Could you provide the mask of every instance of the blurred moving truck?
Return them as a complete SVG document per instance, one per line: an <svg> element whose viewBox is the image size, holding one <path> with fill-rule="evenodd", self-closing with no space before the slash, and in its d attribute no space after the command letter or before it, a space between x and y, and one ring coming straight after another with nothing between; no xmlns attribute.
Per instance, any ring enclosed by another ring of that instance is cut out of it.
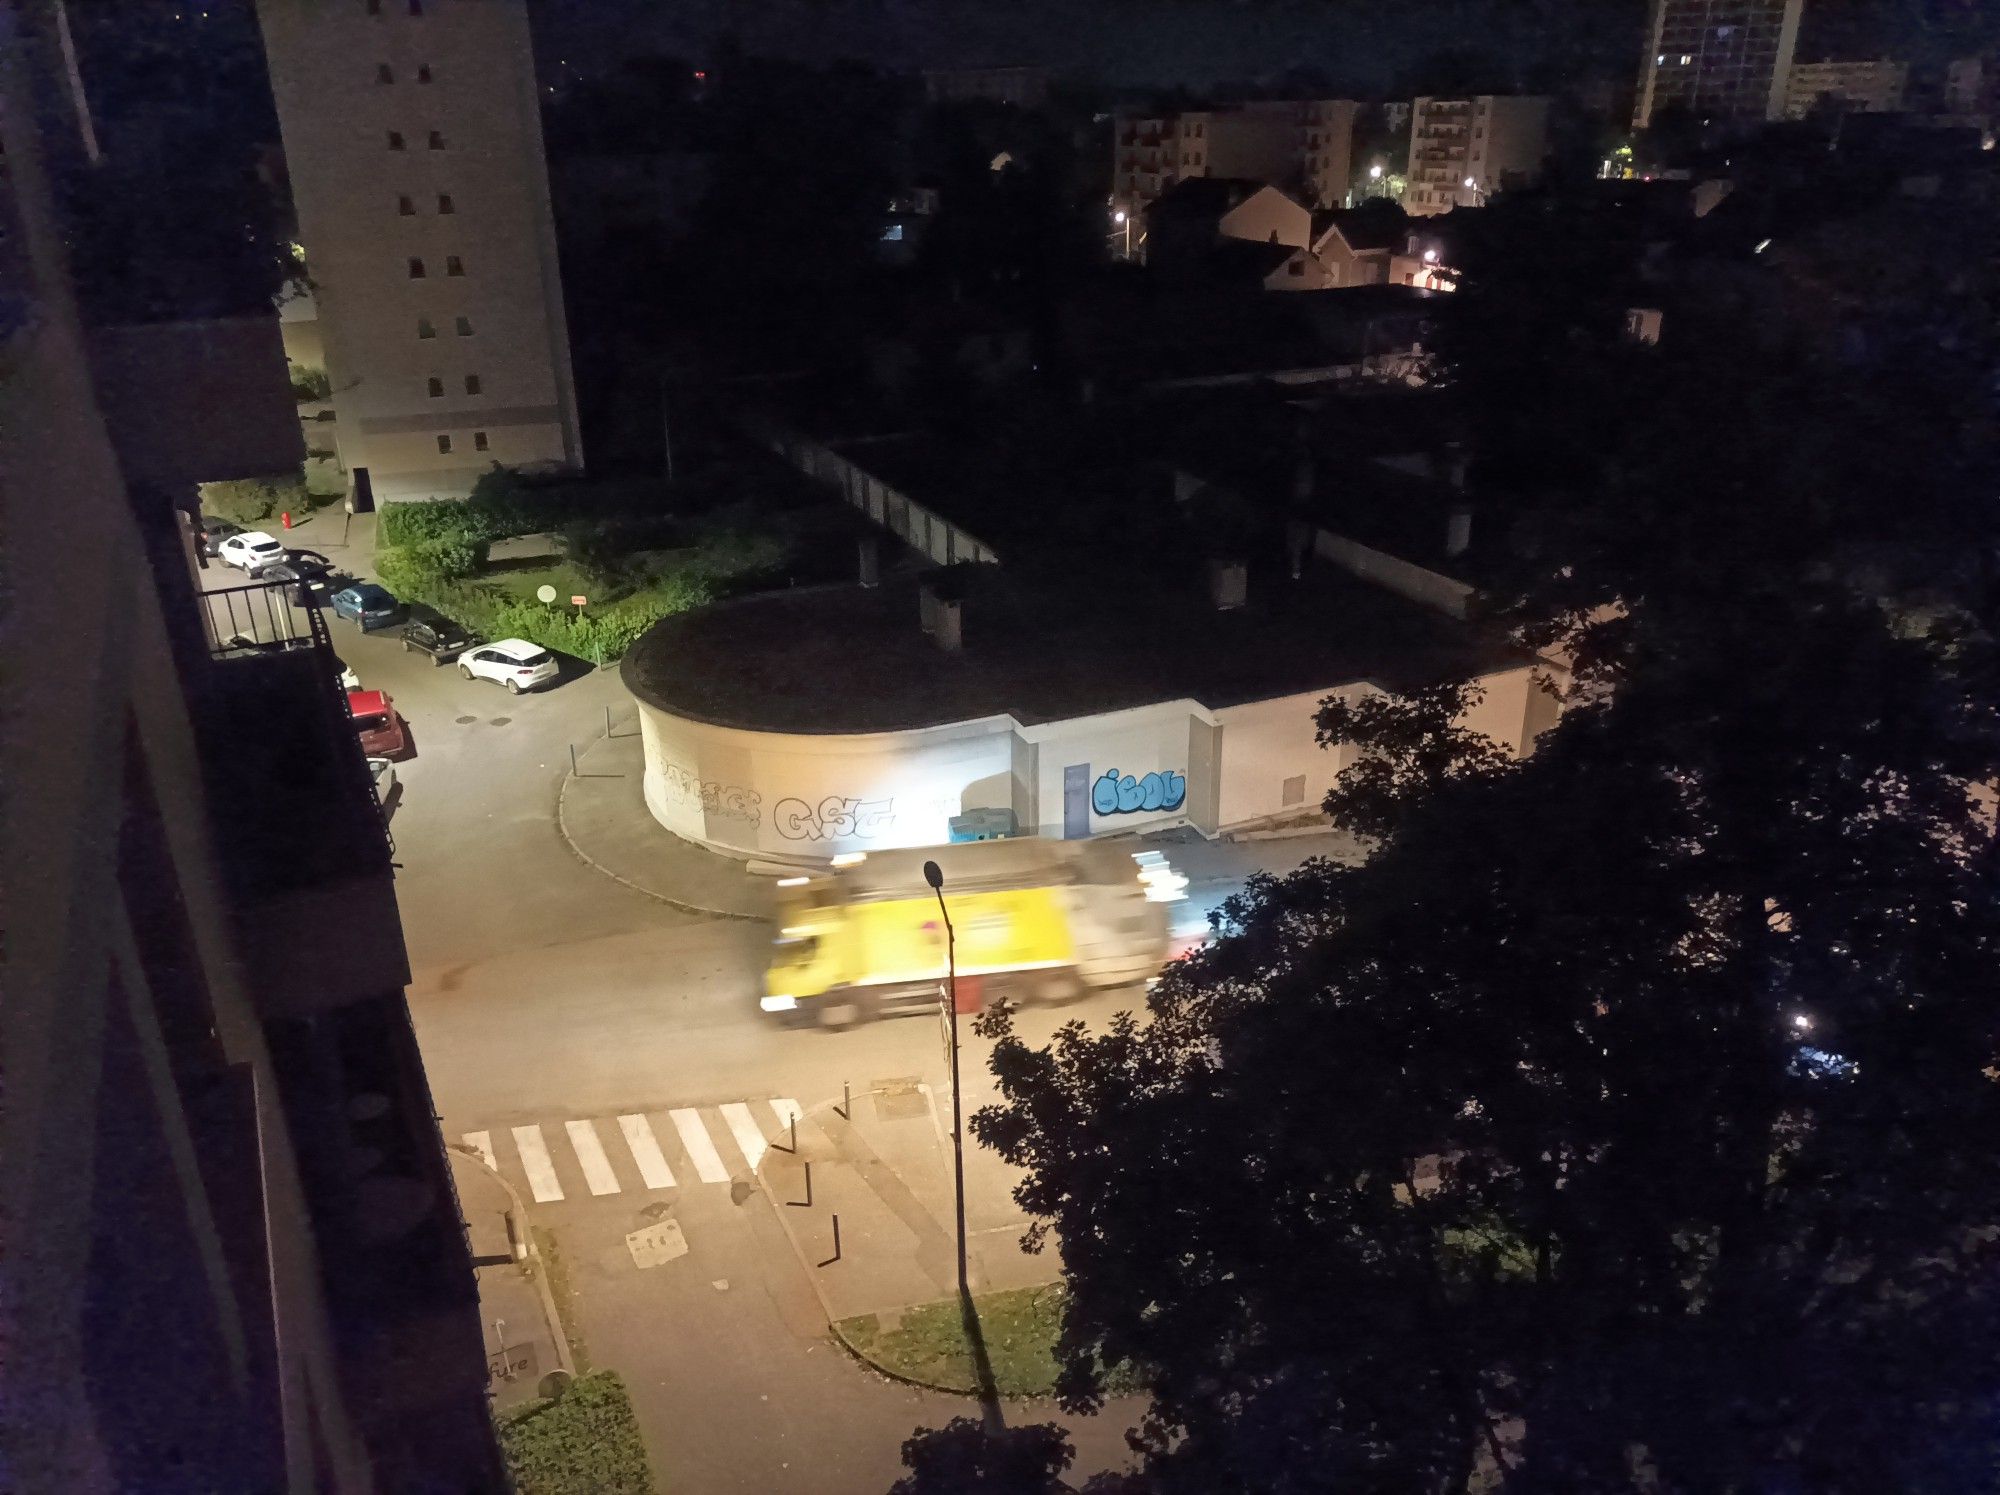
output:
<svg viewBox="0 0 2000 1495"><path fill-rule="evenodd" d="M1114 843L1020 838L846 857L827 874L780 881L780 922L760 1004L765 1012L842 1028L897 1010L934 1009L947 969L946 929L921 868L926 860L936 860L944 875L944 895L954 929L960 990L974 978L985 1000L1055 1000L1093 988L1134 984L1156 975L1167 955L1169 924L1165 903L1184 887L1157 851L1131 852Z"/></svg>

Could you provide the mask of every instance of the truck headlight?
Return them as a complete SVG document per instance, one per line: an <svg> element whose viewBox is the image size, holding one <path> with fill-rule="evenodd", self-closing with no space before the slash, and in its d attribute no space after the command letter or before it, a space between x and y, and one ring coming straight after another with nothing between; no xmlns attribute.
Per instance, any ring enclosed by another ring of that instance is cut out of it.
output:
<svg viewBox="0 0 2000 1495"><path fill-rule="evenodd" d="M797 998L790 996L763 996L759 1003L761 1010L768 1012L778 1012L794 1010L797 1006Z"/></svg>

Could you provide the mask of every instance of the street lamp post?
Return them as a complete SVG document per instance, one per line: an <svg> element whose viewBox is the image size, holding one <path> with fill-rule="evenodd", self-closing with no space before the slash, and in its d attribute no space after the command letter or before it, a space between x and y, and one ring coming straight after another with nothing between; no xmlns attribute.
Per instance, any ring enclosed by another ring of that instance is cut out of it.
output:
<svg viewBox="0 0 2000 1495"><path fill-rule="evenodd" d="M1123 257L1128 260L1131 258L1131 226L1129 213L1122 209L1114 212L1114 222L1122 226L1123 234Z"/></svg>
<svg viewBox="0 0 2000 1495"><path fill-rule="evenodd" d="M937 862L928 860L922 866L925 880L935 893L947 935L948 995L953 1126L952 1131L957 1239L957 1266L958 1284L962 1301L970 1301L968 1279L961 1101L959 1071L958 1015L956 995L955 934L942 893L943 876Z"/></svg>

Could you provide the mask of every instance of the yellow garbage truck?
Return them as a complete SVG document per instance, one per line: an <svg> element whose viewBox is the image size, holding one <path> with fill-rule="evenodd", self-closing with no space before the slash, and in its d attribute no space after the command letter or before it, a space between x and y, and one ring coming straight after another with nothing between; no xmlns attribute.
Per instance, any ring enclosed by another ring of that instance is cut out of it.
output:
<svg viewBox="0 0 2000 1495"><path fill-rule="evenodd" d="M779 920L760 1006L788 1020L843 1027L897 1010L934 1007L946 972L946 935L935 896L924 881L923 862L935 859L944 873L944 895L956 936L957 971L962 985L976 981L985 1001L1053 999L1090 987L1117 987L1155 976L1167 956L1169 926L1158 852L1135 856L1115 843L1017 838L870 854L780 890Z"/></svg>

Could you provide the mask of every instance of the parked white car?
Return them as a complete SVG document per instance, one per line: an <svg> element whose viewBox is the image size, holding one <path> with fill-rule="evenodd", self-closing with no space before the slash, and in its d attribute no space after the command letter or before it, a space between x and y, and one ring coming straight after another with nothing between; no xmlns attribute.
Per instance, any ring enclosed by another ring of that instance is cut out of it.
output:
<svg viewBox="0 0 2000 1495"><path fill-rule="evenodd" d="M559 671L554 655L543 647L521 639L505 639L476 647L458 656L460 671L468 679L488 679L504 685L511 694L517 694L555 680Z"/></svg>
<svg viewBox="0 0 2000 1495"><path fill-rule="evenodd" d="M254 573L263 567L283 562L287 559L288 551L277 539L264 532L245 531L225 537L217 548L217 554L224 564L241 568L247 573Z"/></svg>

